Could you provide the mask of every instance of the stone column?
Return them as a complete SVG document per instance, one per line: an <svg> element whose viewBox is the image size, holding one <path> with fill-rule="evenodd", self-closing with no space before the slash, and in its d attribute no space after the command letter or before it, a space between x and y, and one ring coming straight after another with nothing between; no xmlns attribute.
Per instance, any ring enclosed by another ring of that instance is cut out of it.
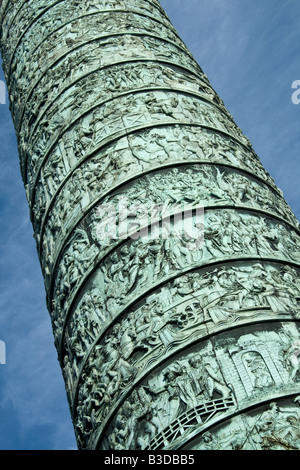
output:
<svg viewBox="0 0 300 470"><path fill-rule="evenodd" d="M261 162L173 27L157 0L3 0L0 10L1 26L1 49L9 95L11 112L17 135L21 168L46 289L48 307L79 449L299 449L299 365L300 337L299 332L300 284L299 223Z"/></svg>

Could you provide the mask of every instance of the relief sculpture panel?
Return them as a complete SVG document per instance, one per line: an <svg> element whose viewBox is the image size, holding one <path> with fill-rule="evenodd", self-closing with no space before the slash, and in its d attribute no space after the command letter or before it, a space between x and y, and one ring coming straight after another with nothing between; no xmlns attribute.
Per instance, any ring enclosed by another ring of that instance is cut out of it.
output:
<svg viewBox="0 0 300 470"><path fill-rule="evenodd" d="M17 136L20 166L45 285L47 305L79 449L107 450L212 449L237 450L299 450L300 358L299 318L300 314L300 226L284 196L262 164L249 141L235 121L178 34L157 0L17 0L4 0L0 6L0 45L12 116Z"/></svg>

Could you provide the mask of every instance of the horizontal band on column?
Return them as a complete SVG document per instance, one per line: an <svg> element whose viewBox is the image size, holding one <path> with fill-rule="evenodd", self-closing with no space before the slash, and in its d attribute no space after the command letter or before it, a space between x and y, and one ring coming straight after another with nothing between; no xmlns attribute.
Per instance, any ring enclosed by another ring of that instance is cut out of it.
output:
<svg viewBox="0 0 300 470"><path fill-rule="evenodd" d="M134 96L143 93L155 92L178 93L179 95L183 94L190 97L198 99L200 101L216 107L223 115L229 118L228 114L224 110L221 105L208 98L205 92L194 92L190 89L187 90L178 83L174 86L155 86L151 83L149 87L133 88L120 92L118 91L107 99L99 101L93 104L92 108L85 109L81 114L74 118L70 124L62 130L62 134L56 138L55 144L52 145L51 150L58 143L63 134L67 132L80 120L92 113L95 109L119 98L126 97L130 95ZM45 110L43 114L34 126L28 140L33 139L33 135L40 122L40 120L44 118L47 111ZM24 157L26 167L28 163L28 155ZM24 173L25 183L28 183L26 176ZM39 168L44 164L45 155L42 163ZM54 104L56 100L53 101L50 106ZM136 63L136 61L132 61L132 63ZM120 64L117 62L116 66ZM90 73L95 73L94 71Z"/></svg>
<svg viewBox="0 0 300 470"><path fill-rule="evenodd" d="M4 7L0 9L1 13L0 22L1 26L1 30L2 30L3 24L4 19L7 13L7 10L10 5L10 1L12 0L6 0L6 4L4 4ZM12 20L11 25L14 20L15 17L21 9L26 2L28 0L23 0L23 3L19 7L16 12L13 19ZM8 32L10 27L10 25L8 28ZM2 35L1 33L1 37L2 39ZM4 0L3 1L4 3Z"/></svg>
<svg viewBox="0 0 300 470"><path fill-rule="evenodd" d="M163 26L170 27L170 23L167 24L152 16L145 13L140 12L144 10L137 10L133 8L128 7L127 11L126 9L114 9L100 10L89 13L79 16L74 17L66 23L63 24L58 28L54 30L49 34L43 38L43 39L33 51L29 51L31 55L35 54L42 44L50 39L52 34L57 32L73 22L81 19L113 12L116 13L122 13L126 14L131 13L135 14L140 17L145 17L158 23ZM17 44L15 48L12 52L9 65L6 72L7 74L7 81L10 82L10 76L13 63L17 50L21 44L24 37L27 33L32 27L35 21L42 17L51 7L49 7L37 17L35 19L23 32L19 39ZM180 42L182 42L176 30L171 31L176 35ZM189 55L191 56L188 51L184 51ZM105 35L105 37L110 37L110 35Z"/></svg>
<svg viewBox="0 0 300 470"><path fill-rule="evenodd" d="M138 369L134 378L133 388L153 371L165 363L170 361L173 357L212 337L216 337L221 334L249 326L258 325L269 323L279 323L283 322L290 323L300 323L300 317L295 314L292 308L290 313L279 312L281 311L271 313L266 309L258 308L245 310L245 315L237 313L235 320L219 322L211 326L206 322L199 320L198 324L193 325L193 331L189 333L184 329L179 333L177 338L167 346L162 342L144 354L149 358L140 358L129 364L130 368ZM76 414L78 393L84 372L86 367L89 368L88 360L95 350L105 338L108 333L112 332L117 325L119 321L126 319L133 310L132 307L122 315L110 322L106 322L105 326L99 335L95 339L87 350L79 366L74 395L69 397L72 401L73 418ZM189 299L195 302L199 302L200 295L196 293L181 301L181 305L188 303ZM172 304L163 312L167 313L168 311L180 306L180 303L176 304ZM132 390L132 384L129 385L127 396ZM183 337L179 339L179 334L183 334ZM228 263L228 266L236 266L233 264ZM63 367L63 359L61 359L61 366ZM64 353L73 352L65 350Z"/></svg>
<svg viewBox="0 0 300 470"><path fill-rule="evenodd" d="M274 213L261 209L245 205L233 205L223 203L218 205L217 204L213 205L210 204L204 207L206 213L214 210L225 209L234 210L238 212L246 212L250 214L265 216L276 220L283 223L288 226L300 236L300 228L295 226L281 216L279 216ZM70 238L80 223L92 209L96 206L99 201L97 201L89 208L87 208L87 212L83 214L81 218L77 222L77 224L72 226L68 235L61 245L54 262L52 271L51 272L47 283L49 286L49 292L52 292L55 279L55 275L63 254L63 249L67 246L70 241ZM110 246L108 249L99 255L99 263L117 249L132 239L134 235L139 233L139 231L128 234L127 238L115 243L113 247ZM164 221L166 219L175 215L176 214L171 212L164 214L163 218L156 219L146 226L142 227L138 230L142 231L151 227L151 224L157 224ZM196 211L198 206L192 206L190 207L184 209L190 211ZM42 247L42 242L40 246Z"/></svg>
<svg viewBox="0 0 300 470"><path fill-rule="evenodd" d="M254 400L246 406L240 407L234 411L229 411L223 416L212 420L195 430L188 434L186 438L182 437L179 447L177 447L178 450L182 449L201 434L206 431L211 430L217 425L228 422L233 418L239 414L252 411L260 405L265 405L273 403L274 401L292 398L299 396L299 391L295 390L289 390L287 389L281 393L277 391L276 393L271 393L268 397L264 399L260 399L260 401ZM172 445L164 450L174 450ZM297 387L290 387L294 389Z"/></svg>
<svg viewBox="0 0 300 470"><path fill-rule="evenodd" d="M75 80L62 89L57 95L47 106L43 111L42 115L38 117L32 129L28 139L31 140L40 122L45 116L45 115L56 103L62 96L74 86L78 85L81 81L94 74L115 68L119 66L121 67L130 64L158 64L167 68L175 68L183 73L187 72L188 73L198 80L198 83L195 82L195 86L201 87L202 86L209 88L214 94L215 92L213 89L201 76L196 74L193 70L188 68L181 64L179 65L175 62L168 61L154 58L144 58L140 59L133 59L114 62L108 65L101 66L91 70ZM207 92L198 92L199 96L203 96L204 101L206 101L216 105L221 109L223 108L218 102L208 98L205 98ZM192 88L185 89L178 80L177 86L173 87L170 85L169 90L177 90L187 92L187 90L191 92ZM21 126L23 125L24 115L26 111L26 107L23 107L21 118L19 121L17 133L21 131ZM144 88L132 88L125 93L135 92L142 89L147 90L145 86ZM122 95L119 90L109 92L113 95L112 100L115 93L117 97ZM153 85L149 85L158 90L167 88L167 85L154 87ZM176 78L174 81L174 86L176 83ZM186 81L189 81L187 76ZM197 95L196 90L194 95Z"/></svg>
<svg viewBox="0 0 300 470"><path fill-rule="evenodd" d="M16 11L7 29L7 33L4 39L8 39L7 38L10 33L10 31L18 15L22 10L23 6L26 4L28 4L28 0L23 0L23 2ZM51 5L46 7L38 16L34 18L33 23L38 19L47 11L57 4L62 2L65 0L57 0ZM25 35L27 31L28 29L29 28L25 29ZM23 37L24 34L20 36ZM9 3L10 0L8 0Z"/></svg>
<svg viewBox="0 0 300 470"><path fill-rule="evenodd" d="M300 263L285 258L273 257L265 255L261 256L246 255L242 256L232 256L229 260L228 255L215 260L207 259L202 262L198 262L186 269L174 271L172 274L158 279L151 284L151 286L144 289L137 295L128 300L125 306L124 305L118 310L114 317L114 321L115 321L124 315L131 308L138 303L145 297L148 296L159 288L176 279L184 275L220 265L242 262L267 262L275 264L286 265L299 269L300 267ZM63 360L63 340L66 328L70 318L73 314L74 307L78 302L80 296L88 283L99 268L99 264L95 264L86 274L86 277L81 281L79 286L74 295L70 297L70 302L66 309L67 311L64 319L60 343L58 349L58 355L61 361ZM51 301L48 296L48 309L51 313ZM100 263L111 254L110 253L100 260Z"/></svg>
<svg viewBox="0 0 300 470"><path fill-rule="evenodd" d="M98 448L100 440L103 438L108 427L125 400L130 396L134 389L154 371L158 366L156 363L150 370L146 372L137 380L132 383L130 388L122 393L114 406L110 408L109 415L105 417L101 425L97 431L95 437L91 436L92 440L97 442L96 447ZM275 397L286 397L299 395L299 387L296 383L294 387L290 384L286 384L281 387L286 390L282 392L275 391L274 396ZM215 420L207 422L205 427L201 428L201 432L214 425L220 422L220 416L216 416ZM229 416L233 416L240 413L243 408L239 407L234 409L227 415L226 413L226 420ZM244 409L251 409L257 406L258 402L255 398L252 403L248 402ZM181 447L193 438L199 433L195 430L192 435L188 437L187 441L183 440ZM275 398L270 398L271 393L265 401L267 403L273 400ZM265 322L267 323L276 323L275 319ZM165 360L160 365L170 360L172 356ZM235 330L240 328L240 326L236 326L236 328L232 328L229 330ZM259 403L264 403L264 400L260 399ZM212 335L210 338L216 337L218 335ZM76 410L73 410L75 413L73 420L76 415ZM184 348L181 352L185 352L186 348ZM179 353L178 350L174 355ZM282 322L282 318L278 323Z"/></svg>
<svg viewBox="0 0 300 470"><path fill-rule="evenodd" d="M135 180L140 177L146 176L161 169L165 169L172 168L176 165L182 166L193 165L199 165L199 169L202 165L211 166L222 166L229 169L235 169L239 173L246 174L250 176L255 180L265 185L270 189L272 193L275 192L273 187L267 183L262 178L258 178L255 174L245 168L237 167L233 165L225 163L221 161L210 162L209 160L201 160L175 160L172 162L166 164L154 165L150 166L146 171L140 172L126 176L124 179L119 181L117 185L112 186L106 191L98 197L93 200L91 200L90 204L86 205L84 212L80 217L78 223L82 217L86 215L87 212L93 208L93 206L123 185L131 182ZM292 224L290 220L283 217L285 216L279 216L281 220L286 222L294 228L296 228L296 226ZM42 238L45 227L44 224L42 229L40 232ZM268 214L276 217L276 214L272 212L268 212ZM67 235L66 231L63 229L64 236ZM39 249L42 250L41 244ZM257 206L256 210L259 208ZM40 250L40 255L42 253ZM71 226L74 227L74 224Z"/></svg>
<svg viewBox="0 0 300 470"><path fill-rule="evenodd" d="M21 112L21 116L19 122L19 131L20 131L26 108L26 106L31 96L35 91L36 87L38 86L40 82L45 76L42 75L39 79L33 86L29 92L25 100L23 108ZM166 42L166 40L161 39L156 36L148 34L140 34L136 33L135 35L126 33L122 34L116 35L113 37L122 37L127 36L136 37L140 37L142 36L147 38L158 39L162 42ZM203 80L203 77L201 77L202 70L199 68L200 72L196 74L196 67L194 73L191 68L180 65L173 61L173 65L184 70L186 70L191 73ZM155 55L149 59L153 61L162 63L167 61L155 57ZM142 55L133 61L146 61L147 59L146 55ZM101 67L104 69L108 67L112 64L108 64ZM69 53L68 53L62 58L68 57ZM86 46L91 42L88 42L83 45ZM130 59L126 59L127 63L129 63ZM45 72L47 72L53 67L51 67ZM172 61L166 63L172 64ZM205 85L209 86L209 82ZM97 42L99 38L95 39ZM74 52L75 48L72 52ZM56 61L59 62L60 60ZM124 62L125 64L125 59ZM117 62L120 63L122 62ZM91 71L92 72L95 70Z"/></svg>
<svg viewBox="0 0 300 470"><path fill-rule="evenodd" d="M31 217L33 217L33 210L36 188L40 178L40 172L54 149L58 146L59 142L63 135L67 133L79 120L92 114L92 112L113 100L108 100L94 106L84 113L80 118L76 118L68 127L60 131L49 147L46 151L42 160L38 168L35 173L35 177L30 190L31 194L30 202L31 210ZM222 125L223 129L215 125L208 125L194 120L193 122L189 119L183 120L173 117L173 122L167 121L163 122L162 120L158 121L153 120L151 127L161 127L170 124L174 124L192 126L197 126L205 129L212 130L228 137L232 138L244 148L249 151L250 149L245 142L242 142L242 137L236 135L232 132L226 131L224 125ZM73 172L81 165L83 161L88 159L106 145L115 141L124 133L128 135L132 128L129 124L127 128L122 117L122 115L112 121L107 121L107 126L119 124L114 132L113 134L111 133L109 137L105 137L100 145L84 156L79 165L73 167L72 172ZM147 116L143 115L146 108L143 110L136 109L136 114L132 114L133 117L140 113L145 122L144 125L134 126L135 130L140 130L149 128L146 121L152 119L156 113L150 114L150 111ZM180 95L189 96L189 93L177 92L168 89L164 92L178 96ZM209 101L197 99L199 103L206 103L213 107L216 106ZM149 88L146 92L139 91L134 95L145 95L151 91ZM70 171L63 183L59 186L62 187L70 176L71 172ZM132 93L125 93L122 97L132 96ZM220 115L228 117L224 112ZM117 128L118 127L123 129L119 131ZM127 120L128 120L130 116L126 116ZM236 126L236 132L238 129Z"/></svg>
<svg viewBox="0 0 300 470"><path fill-rule="evenodd" d="M160 37L155 34L151 34L147 32L139 31L141 32L128 32L125 31L123 32L108 34L102 34L87 41L78 44L64 53L58 58L43 70L40 76L29 92L29 96L32 94L33 90L37 87L39 83L48 72L55 66L69 55L82 47L86 46L97 41L100 41L112 38L117 38L126 36L137 37L148 37L156 39L160 41L171 45L175 47L186 55L189 59L194 60L186 51L184 47L166 38ZM7 80L8 84L8 90L10 94L11 88L14 82L10 76Z"/></svg>
<svg viewBox="0 0 300 470"><path fill-rule="evenodd" d="M20 5L15 14L7 29L7 35L4 37L6 38L9 33L12 26L18 14L22 9L25 4L30 4L30 0L23 0L23 3ZM164 16L167 21L169 21L168 17L167 16L163 10L158 8L158 5L154 3L150 0L143 0L145 1L158 11L159 11L162 16ZM53 4L49 6L45 7L44 13L46 11L47 11L52 8L56 5L63 2L65 0L55 0ZM2 23L4 18L6 15L6 13L4 17L4 14L11 0L7 0L7 2L1 15L0 22ZM114 11L114 9L111 9L107 11ZM34 19L37 19L40 17L40 14L39 16Z"/></svg>
<svg viewBox="0 0 300 470"><path fill-rule="evenodd" d="M97 153L102 146L92 150L79 161L77 165L73 167L61 182L55 191L51 196L51 200L45 212L47 214L53 205L57 196L74 173L82 164L90 158L96 153ZM30 204L32 209L34 206L35 197L37 186L39 182L40 174L46 162L48 162L48 157L50 157L53 149L58 146L61 135L56 140L56 141L45 155L44 158L35 174L35 181L32 187L31 191L31 195ZM152 87L147 90L138 90L138 93L158 91L170 92L174 92L174 89L153 89ZM217 132L222 131L219 128L206 126L199 124L203 128L211 129ZM198 101L205 102L209 104L213 104L204 98ZM118 139L112 135L112 139L110 143L111 143ZM179 121L174 121L174 125L179 124L183 121L177 120ZM70 125L70 129L74 124L75 126L76 121ZM123 96L131 95L133 93L124 94L126 95L120 95ZM186 125L190 124L190 122L186 120ZM67 128L63 133L63 134L68 132ZM240 144L241 140L236 139ZM99 106L97 105L95 106L94 110ZM227 135L229 135L233 137L232 133ZM90 115L91 111L88 112ZM33 216L33 212L31 211L31 212ZM128 135L128 132L125 133Z"/></svg>

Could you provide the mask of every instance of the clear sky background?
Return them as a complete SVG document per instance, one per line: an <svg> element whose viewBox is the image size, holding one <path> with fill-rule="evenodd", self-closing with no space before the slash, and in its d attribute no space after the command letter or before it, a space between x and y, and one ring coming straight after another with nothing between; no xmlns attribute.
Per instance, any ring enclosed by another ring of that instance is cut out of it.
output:
<svg viewBox="0 0 300 470"><path fill-rule="evenodd" d="M300 220L300 144L299 140L300 120L300 106L292 103L292 83L300 78L300 1L295 0L160 0L180 35L189 48L239 126L248 137L266 169L272 176L296 215ZM76 445L61 372L53 342L50 320L45 305L45 297L43 281L29 219L29 213L19 169L16 141L8 105L0 105L0 156L1 160L0 187L0 293L0 340L5 341L7 350L6 365L0 365L0 450L54 450L75 449ZM4 78L1 70L0 81Z"/></svg>

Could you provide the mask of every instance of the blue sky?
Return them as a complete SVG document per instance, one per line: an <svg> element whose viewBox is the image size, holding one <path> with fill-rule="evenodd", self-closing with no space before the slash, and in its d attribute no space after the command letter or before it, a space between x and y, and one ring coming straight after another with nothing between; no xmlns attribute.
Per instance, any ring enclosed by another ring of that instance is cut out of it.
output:
<svg viewBox="0 0 300 470"><path fill-rule="evenodd" d="M300 78L300 1L295 0L160 0L180 35L189 48L240 127L250 140L265 167L283 191L286 199L300 220L300 144L299 140L300 120L300 106L292 103L292 83ZM15 136L9 112L8 105L0 105L0 156L1 160L0 187L0 285L1 289L0 306L0 340L5 341L7 350L6 364L0 366L0 450L44 450L75 449L76 445L62 378L53 342L49 316L45 306L45 296L43 282L34 242L27 204L20 174ZM4 78L1 70L0 81Z"/></svg>

